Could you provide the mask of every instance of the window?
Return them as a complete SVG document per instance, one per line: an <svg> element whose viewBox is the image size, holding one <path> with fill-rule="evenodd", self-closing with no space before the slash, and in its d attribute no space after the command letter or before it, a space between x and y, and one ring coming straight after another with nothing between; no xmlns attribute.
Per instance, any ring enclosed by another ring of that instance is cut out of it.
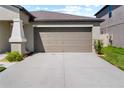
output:
<svg viewBox="0 0 124 93"><path fill-rule="evenodd" d="M113 17L112 16L112 5L109 5L108 9L109 7L109 18Z"/></svg>

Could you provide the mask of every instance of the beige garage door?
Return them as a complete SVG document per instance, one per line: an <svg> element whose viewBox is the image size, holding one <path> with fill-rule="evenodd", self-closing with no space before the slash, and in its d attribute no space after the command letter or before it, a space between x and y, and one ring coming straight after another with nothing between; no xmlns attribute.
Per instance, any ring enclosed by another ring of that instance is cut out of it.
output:
<svg viewBox="0 0 124 93"><path fill-rule="evenodd" d="M38 52L91 52L92 50L92 41L91 28L55 28L51 27L53 28L35 28L35 35L34 39L35 45L35 51Z"/></svg>

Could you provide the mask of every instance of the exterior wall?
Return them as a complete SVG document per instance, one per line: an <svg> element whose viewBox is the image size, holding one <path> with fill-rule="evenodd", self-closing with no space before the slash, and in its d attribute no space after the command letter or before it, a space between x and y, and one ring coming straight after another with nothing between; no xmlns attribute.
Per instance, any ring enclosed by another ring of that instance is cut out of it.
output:
<svg viewBox="0 0 124 93"><path fill-rule="evenodd" d="M105 21L101 23L101 30L103 30L103 33L106 33L106 31L108 31L107 28L114 26L119 25L121 24L124 23L124 17L123 17L124 16L124 12L123 12L124 6L121 6L119 7L117 6L117 8L116 8L112 11L112 17L111 18L109 18L109 14L108 13L100 18L102 18L105 19ZM114 6L115 7L115 6ZM105 30L106 29L106 30ZM105 31L105 32L104 31Z"/></svg>
<svg viewBox="0 0 124 93"><path fill-rule="evenodd" d="M106 12L108 9L107 8L102 11L102 12L95 17L105 19L105 21L100 24L101 29L101 33L103 34L107 34L108 32L109 36L111 36L113 40L112 42L114 47L115 46L120 47L124 47L124 41L123 43L124 38L123 34L124 36L124 30L123 32L124 26L124 11L123 13L124 9L124 6L117 5L113 5L112 8L113 8L112 12L112 16L110 19L109 16L108 11L106 14Z"/></svg>
<svg viewBox="0 0 124 93"><path fill-rule="evenodd" d="M100 39L100 26L98 26L94 25L92 28L92 37L93 41L95 39Z"/></svg>
<svg viewBox="0 0 124 93"><path fill-rule="evenodd" d="M15 8L11 6L3 5L1 5L0 8L0 20L13 20L15 18L19 18L19 9Z"/></svg>
<svg viewBox="0 0 124 93"><path fill-rule="evenodd" d="M105 34L101 34L100 36L100 40L102 40L103 46L106 47L109 45L109 34L107 33Z"/></svg>
<svg viewBox="0 0 124 93"><path fill-rule="evenodd" d="M33 27L31 23L29 21L29 17L25 12L21 11L20 12L20 17L23 22L24 33L27 40L26 44L25 42L25 47L27 52L33 52L34 50L34 40L33 31Z"/></svg>
<svg viewBox="0 0 124 93"><path fill-rule="evenodd" d="M29 24L29 16L22 11L20 11L20 16L21 20L23 20L24 25L25 24Z"/></svg>
<svg viewBox="0 0 124 93"><path fill-rule="evenodd" d="M4 21L0 21L0 53L2 53L10 51L11 48L10 47L9 39L11 35L11 29L10 22Z"/></svg>
<svg viewBox="0 0 124 93"><path fill-rule="evenodd" d="M24 30L25 36L27 40L26 45L26 51L33 52L34 50L34 35L33 28L32 24L25 24L24 26Z"/></svg>
<svg viewBox="0 0 124 93"><path fill-rule="evenodd" d="M100 38L100 27L97 23L97 25L94 25L92 28L92 50L95 54L94 41L95 40L101 39Z"/></svg>
<svg viewBox="0 0 124 93"><path fill-rule="evenodd" d="M108 11L109 13L109 8L107 6L105 9L100 12L100 13L96 15L97 18L110 19L109 16ZM112 11L113 11L120 7L122 5L112 5Z"/></svg>
<svg viewBox="0 0 124 93"><path fill-rule="evenodd" d="M24 23L27 24L29 23L29 16L25 13L24 12L19 10L18 8L8 5L0 5L0 20L12 20L16 18L21 18L19 19L23 20ZM10 17L10 15L11 15L11 16Z"/></svg>
<svg viewBox="0 0 124 93"><path fill-rule="evenodd" d="M122 47L124 47L124 30L123 32L124 28L124 24L118 24L120 25L113 26L108 28L109 32L107 33L113 37L113 46Z"/></svg>

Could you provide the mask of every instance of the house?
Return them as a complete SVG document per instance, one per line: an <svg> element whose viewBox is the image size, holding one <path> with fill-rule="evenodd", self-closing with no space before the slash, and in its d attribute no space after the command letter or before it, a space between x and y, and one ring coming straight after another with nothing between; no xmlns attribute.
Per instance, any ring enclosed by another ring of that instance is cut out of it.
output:
<svg viewBox="0 0 124 93"><path fill-rule="evenodd" d="M122 5L107 5L105 6L99 11L95 14L96 18L101 18L106 20L100 24L101 30L100 28L101 32L101 33L104 38L102 38L106 45L112 44L114 46L120 47L124 47L124 41L123 43L124 37L124 6Z"/></svg>
<svg viewBox="0 0 124 93"><path fill-rule="evenodd" d="M99 39L100 35L100 23L105 20L102 19L89 17L72 15L68 14L58 13L54 12L42 11L36 11L30 12L21 6L9 5L1 5L0 8L0 53L4 53L10 51L18 51L23 54L29 52L92 52L93 50L93 40L95 39Z"/></svg>

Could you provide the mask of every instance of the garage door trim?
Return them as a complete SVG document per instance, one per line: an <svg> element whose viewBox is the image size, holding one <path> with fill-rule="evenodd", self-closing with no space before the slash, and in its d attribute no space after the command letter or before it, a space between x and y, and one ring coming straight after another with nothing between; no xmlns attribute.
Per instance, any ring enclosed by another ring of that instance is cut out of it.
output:
<svg viewBox="0 0 124 93"><path fill-rule="evenodd" d="M33 25L33 27L93 27L93 25L80 25L78 24L74 25L70 25L64 24L66 25L62 24L64 25Z"/></svg>

